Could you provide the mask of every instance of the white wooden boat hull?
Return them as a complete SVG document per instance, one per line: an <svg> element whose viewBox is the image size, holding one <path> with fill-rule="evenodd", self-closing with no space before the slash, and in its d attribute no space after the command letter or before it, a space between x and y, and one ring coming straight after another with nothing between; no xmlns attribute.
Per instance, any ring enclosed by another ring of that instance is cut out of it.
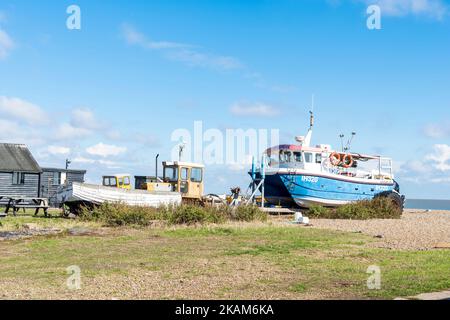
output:
<svg viewBox="0 0 450 320"><path fill-rule="evenodd" d="M158 207L164 205L177 205L181 204L182 200L181 194L176 192L152 192L144 190L129 190L75 182L72 185L58 192L57 197L59 202L67 204L74 203L84 203L101 204L106 202L113 203L121 203L132 206Z"/></svg>

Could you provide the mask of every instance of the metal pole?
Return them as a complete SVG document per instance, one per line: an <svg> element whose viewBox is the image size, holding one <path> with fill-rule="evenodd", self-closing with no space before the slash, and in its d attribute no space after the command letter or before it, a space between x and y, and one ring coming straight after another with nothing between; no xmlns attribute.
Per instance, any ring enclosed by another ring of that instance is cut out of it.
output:
<svg viewBox="0 0 450 320"><path fill-rule="evenodd" d="M158 181L158 159L160 155L158 153L155 159L155 177L157 183Z"/></svg>
<svg viewBox="0 0 450 320"><path fill-rule="evenodd" d="M265 192L264 188L265 184L265 155L263 155L262 157L261 170L262 182L261 197L262 195L261 202L261 207L264 208L264 192Z"/></svg>
<svg viewBox="0 0 450 320"><path fill-rule="evenodd" d="M382 164L381 155L379 158L379 180L381 177L381 171L382 167L381 169Z"/></svg>
<svg viewBox="0 0 450 320"><path fill-rule="evenodd" d="M255 165L255 157L252 157L252 166L251 170L252 186L252 194L254 193L255 189L256 178Z"/></svg>

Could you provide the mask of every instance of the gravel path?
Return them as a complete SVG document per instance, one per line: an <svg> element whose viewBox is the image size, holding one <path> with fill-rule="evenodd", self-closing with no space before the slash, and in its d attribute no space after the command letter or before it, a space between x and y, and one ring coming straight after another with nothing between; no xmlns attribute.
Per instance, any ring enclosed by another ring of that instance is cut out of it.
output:
<svg viewBox="0 0 450 320"><path fill-rule="evenodd" d="M450 211L435 211L427 212L423 210L405 210L401 219L391 220L369 220L365 221L349 220L339 220L311 219L311 224L316 228L338 230L352 232L361 232L373 236L377 239L372 245L378 247L397 249L416 250L428 250L441 246L450 245Z"/></svg>

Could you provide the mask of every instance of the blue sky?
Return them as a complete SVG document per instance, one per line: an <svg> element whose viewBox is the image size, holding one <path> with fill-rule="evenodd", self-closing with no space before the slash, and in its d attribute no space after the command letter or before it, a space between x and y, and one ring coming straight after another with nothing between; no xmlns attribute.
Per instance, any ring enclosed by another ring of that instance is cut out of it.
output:
<svg viewBox="0 0 450 320"><path fill-rule="evenodd" d="M136 174L154 174L154 156L158 153L167 160L175 143L171 141L171 133L178 128L192 129L194 121L201 120L205 128L280 129L282 143L292 143L295 135L304 134L307 128L311 94L316 96L316 124L313 142L339 146L339 133L358 132L352 150L364 153L381 153L395 160L397 177L405 194L410 197L450 199L450 2L441 0L384 0L224 1L220 0L156 1L20 1L1 0L0 8L0 141L27 143L42 166L64 166L65 157L73 160L72 167L88 169L88 181L97 182L102 174L120 172ZM207 168L207 192L225 193L235 185L245 186L249 182L243 167L212 166ZM379 3L382 15L382 30L368 30L366 8L371 3ZM76 3L81 9L81 30L66 29L66 7Z"/></svg>

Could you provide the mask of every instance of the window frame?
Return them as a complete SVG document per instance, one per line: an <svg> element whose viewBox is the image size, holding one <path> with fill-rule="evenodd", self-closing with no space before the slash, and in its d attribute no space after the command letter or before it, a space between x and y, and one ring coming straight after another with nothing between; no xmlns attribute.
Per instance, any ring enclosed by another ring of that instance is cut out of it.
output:
<svg viewBox="0 0 450 320"><path fill-rule="evenodd" d="M191 168L191 172L190 181L196 183L201 183L203 180L203 169L201 168L193 167L195 168ZM198 172L200 173L199 177L201 178L197 179L194 175L194 172Z"/></svg>
<svg viewBox="0 0 450 320"><path fill-rule="evenodd" d="M306 163L314 163L314 157L312 152L304 152L305 162ZM308 160L309 158L309 162Z"/></svg>
<svg viewBox="0 0 450 320"><path fill-rule="evenodd" d="M54 171L52 175L52 184L53 186L57 186L61 185L61 179L62 177L61 172L55 171ZM55 179L55 176L57 176L57 179Z"/></svg>
<svg viewBox="0 0 450 320"><path fill-rule="evenodd" d="M190 171L188 167L181 167L180 174L180 180L183 181L189 181L190 176L189 171ZM186 173L186 176L184 176L184 173Z"/></svg>
<svg viewBox="0 0 450 320"><path fill-rule="evenodd" d="M179 171L177 166L167 166L165 167L164 168L164 178L165 182L166 180L170 182L176 182L178 181L178 177ZM171 171L172 175L170 176L167 175L168 170L173 170Z"/></svg>
<svg viewBox="0 0 450 320"><path fill-rule="evenodd" d="M25 173L23 172L18 171L14 171L12 174L12 185L25 185Z"/></svg>

